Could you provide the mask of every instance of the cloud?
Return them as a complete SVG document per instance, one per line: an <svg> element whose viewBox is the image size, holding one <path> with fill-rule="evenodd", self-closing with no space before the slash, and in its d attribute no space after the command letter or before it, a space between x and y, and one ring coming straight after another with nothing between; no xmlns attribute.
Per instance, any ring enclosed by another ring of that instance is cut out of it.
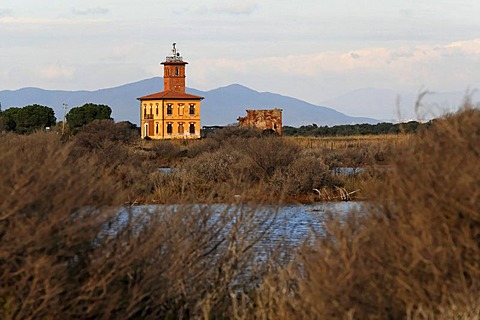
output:
<svg viewBox="0 0 480 320"><path fill-rule="evenodd" d="M95 8L80 9L74 8L72 11L73 14L78 15L84 16L89 15L103 15L108 13L109 11L108 9L100 7L93 7Z"/></svg>
<svg viewBox="0 0 480 320"><path fill-rule="evenodd" d="M356 59L362 58L361 57L358 53L352 52L350 54L351 58Z"/></svg>
<svg viewBox="0 0 480 320"><path fill-rule="evenodd" d="M95 19L89 19L88 21L84 20L80 21L71 19L63 18L44 18L22 17L0 17L0 23L14 25L33 25L37 26L42 25L51 26L66 25L70 25L89 24L94 23L105 22L105 20Z"/></svg>
<svg viewBox="0 0 480 320"><path fill-rule="evenodd" d="M53 65L48 65L44 67L39 70L39 76L47 80L54 80L71 79L73 76L75 72L75 68L61 64L51 64Z"/></svg>
<svg viewBox="0 0 480 320"><path fill-rule="evenodd" d="M350 90L367 87L388 88L399 91L417 91L421 88L436 91L452 91L480 87L480 75L477 71L480 67L480 38L472 40L439 45L416 45L391 48L376 47L357 49L353 51L325 51L312 54L266 57L259 57L231 59L205 58L195 66L196 74L206 75L195 80L202 86L218 82L228 83L230 78L254 88L266 90L275 90L291 96L301 96L308 101L320 101L321 97L332 97Z"/></svg>
<svg viewBox="0 0 480 320"><path fill-rule="evenodd" d="M256 10L257 6L256 2L250 1L219 1L212 7L212 11L223 14L238 15L250 15Z"/></svg>
<svg viewBox="0 0 480 320"><path fill-rule="evenodd" d="M12 10L8 8L3 8L5 9L0 9L0 17L5 17L10 16L14 13L13 12Z"/></svg>
<svg viewBox="0 0 480 320"><path fill-rule="evenodd" d="M109 59L115 61L122 61L126 59L127 57L132 55L132 53L140 47L143 47L143 43L139 42L131 42L133 43L128 43L112 47L111 52Z"/></svg>

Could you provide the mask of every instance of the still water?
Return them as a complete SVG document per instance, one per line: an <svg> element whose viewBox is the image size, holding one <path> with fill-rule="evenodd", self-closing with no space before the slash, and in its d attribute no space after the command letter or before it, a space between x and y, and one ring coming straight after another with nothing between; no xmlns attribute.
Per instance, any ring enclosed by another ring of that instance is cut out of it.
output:
<svg viewBox="0 0 480 320"><path fill-rule="evenodd" d="M117 222L109 227L110 235L126 224L130 219L134 219L136 224L148 224L154 215L166 216L179 213L188 214L194 216L201 212L210 211L209 218L213 224L226 217L226 231L238 224L238 219L250 219L248 224L257 224L250 229L245 228L245 232L262 232L265 228L269 228L262 241L263 245L273 244L277 242L285 242L296 245L323 235L325 231L325 222L327 218L327 213L341 217L352 210L359 211L363 202L350 201L348 202L326 202L307 205L260 206L216 204L212 205L149 205L124 208L118 216Z"/></svg>

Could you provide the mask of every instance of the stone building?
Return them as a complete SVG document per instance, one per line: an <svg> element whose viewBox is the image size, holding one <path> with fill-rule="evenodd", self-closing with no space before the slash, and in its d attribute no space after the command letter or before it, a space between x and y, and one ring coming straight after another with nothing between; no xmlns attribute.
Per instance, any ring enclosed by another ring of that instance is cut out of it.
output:
<svg viewBox="0 0 480 320"><path fill-rule="evenodd" d="M274 132L278 135L282 135L282 109L274 108L276 109L264 110L246 110L248 116L244 117L239 117L238 120L240 126L252 126L257 128L265 132L266 131Z"/></svg>
<svg viewBox="0 0 480 320"><path fill-rule="evenodd" d="M140 102L141 138L149 137L153 139L196 139L200 138L200 103L203 97L186 93L185 91L186 75L185 70L188 62L184 61L177 49L174 42L171 56L166 57L165 61L161 63L164 67L164 91L159 92L137 98Z"/></svg>

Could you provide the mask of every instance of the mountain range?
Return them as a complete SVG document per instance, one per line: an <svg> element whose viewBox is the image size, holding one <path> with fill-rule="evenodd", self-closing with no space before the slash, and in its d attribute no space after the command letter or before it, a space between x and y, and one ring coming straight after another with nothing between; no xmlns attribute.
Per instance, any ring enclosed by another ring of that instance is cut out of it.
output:
<svg viewBox="0 0 480 320"><path fill-rule="evenodd" d="M238 84L234 84L208 91L203 91L187 88L188 93L205 97L201 104L201 117L203 126L235 124L239 116L246 116L246 109L270 109L275 107L283 109L283 124L291 126L300 126L314 123L318 125L326 125L330 126L340 124L367 123L378 123L376 119L364 117L352 117L328 107L314 105L298 99L267 92L259 92ZM16 90L6 90L0 91L0 102L3 109L11 107L21 107L32 104L38 104L51 107L55 112L58 121L63 120L63 104L66 103L70 108L88 103L106 104L112 108L112 117L117 121L129 121L139 125L139 101L135 98L163 90L163 80L160 76L116 87L91 91L72 91L46 90L38 88L24 88Z"/></svg>
<svg viewBox="0 0 480 320"><path fill-rule="evenodd" d="M474 105L480 101L476 90L468 91L436 92L425 90L421 90L416 93L410 92L400 92L388 89L370 88L363 88L354 90L329 100L322 101L322 104L334 107L338 112L348 112L349 115L354 116L372 117L386 121L395 122L413 120L426 120L438 117L448 112L456 111L468 97ZM418 104L418 108L414 107Z"/></svg>
<svg viewBox="0 0 480 320"><path fill-rule="evenodd" d="M187 88L188 93L205 97L201 104L201 117L203 126L222 125L236 123L239 116L246 116L246 109L269 109L277 107L283 109L283 125L296 126L312 124L332 126L342 124L369 123L377 123L381 121L415 120L439 116L445 112L455 110L465 96L465 92L457 92L428 94L422 98L422 104L426 107L422 110L415 112L415 104L419 94L405 93L398 93L392 90L369 88L355 90L335 98L324 101L319 106L298 99L269 92L259 92L238 84L234 84L207 91L203 91ZM72 91L46 90L38 88L24 88L16 90L6 90L0 91L0 102L3 109L16 106L21 107L32 104L38 104L51 107L55 112L58 121L63 120L63 104L67 103L69 108L89 103L106 104L112 108L112 117L117 121L128 121L139 125L139 101L135 98L158 92L163 90L163 78L155 77L115 87L91 91Z"/></svg>

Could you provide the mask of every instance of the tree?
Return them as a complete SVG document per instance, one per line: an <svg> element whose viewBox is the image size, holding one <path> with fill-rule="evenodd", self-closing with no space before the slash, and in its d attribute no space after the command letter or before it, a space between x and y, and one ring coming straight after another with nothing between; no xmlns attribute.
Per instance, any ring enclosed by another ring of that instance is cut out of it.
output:
<svg viewBox="0 0 480 320"><path fill-rule="evenodd" d="M55 125L56 119L53 108L36 104L32 104L21 108L13 107L1 112L2 124L3 128L8 131L13 131L22 134L27 134L39 129L43 129Z"/></svg>
<svg viewBox="0 0 480 320"><path fill-rule="evenodd" d="M87 103L82 106L72 108L66 116L67 124L73 129L77 129L95 120L112 120L111 115L112 111L110 107L106 105L102 105L90 103Z"/></svg>

